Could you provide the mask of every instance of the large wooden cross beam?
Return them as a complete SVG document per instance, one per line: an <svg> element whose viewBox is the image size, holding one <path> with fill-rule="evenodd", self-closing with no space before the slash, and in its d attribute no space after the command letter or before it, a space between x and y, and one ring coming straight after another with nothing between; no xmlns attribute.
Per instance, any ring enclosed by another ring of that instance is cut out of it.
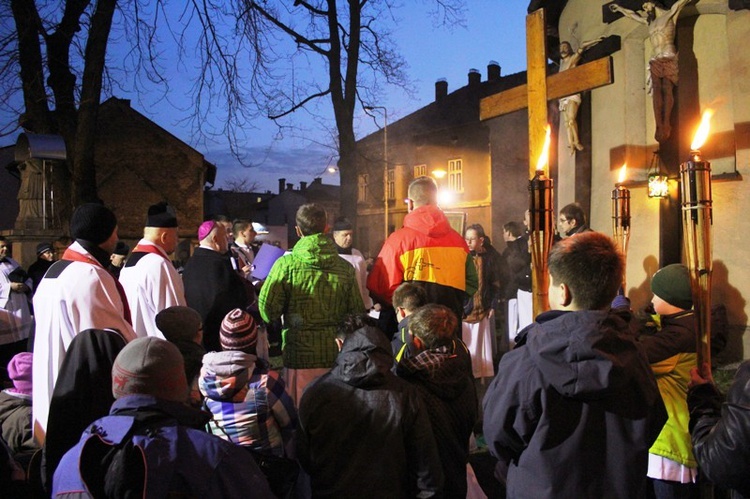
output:
<svg viewBox="0 0 750 499"><path fill-rule="evenodd" d="M532 215L531 228L532 278L533 308L535 316L549 308L547 289L549 281L547 262L547 253L551 245L554 223L552 211L552 182L543 175L535 178L538 160L543 151L545 139L545 129L548 124L547 105L549 100L564 97L612 83L613 75L611 58L607 57L587 64L571 68L555 75L547 76L546 27L543 8L526 16L527 50L527 84L485 98L480 101L480 120L486 120L528 107L529 147L529 176L531 180L530 204Z"/></svg>
<svg viewBox="0 0 750 499"><path fill-rule="evenodd" d="M486 120L526 108L529 114L529 166L530 178L534 176L537 161L543 146L545 135L545 128L548 123L547 104L549 100L557 99L613 83L613 70L611 57L606 57L548 76L546 72L547 65L546 30L543 8L528 15L526 19L527 37L527 83L481 99L480 104L480 120Z"/></svg>

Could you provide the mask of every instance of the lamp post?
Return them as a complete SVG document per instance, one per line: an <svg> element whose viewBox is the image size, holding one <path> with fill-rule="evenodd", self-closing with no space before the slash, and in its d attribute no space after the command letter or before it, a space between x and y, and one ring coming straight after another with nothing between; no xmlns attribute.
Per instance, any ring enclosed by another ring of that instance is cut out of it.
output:
<svg viewBox="0 0 750 499"><path fill-rule="evenodd" d="M384 163L383 176L384 198L384 242L388 237L389 233L388 228L389 211L388 188L388 148L387 141L388 115L387 108L383 106L365 106L364 109L370 111L378 109L383 111L384 116L383 139L383 153Z"/></svg>

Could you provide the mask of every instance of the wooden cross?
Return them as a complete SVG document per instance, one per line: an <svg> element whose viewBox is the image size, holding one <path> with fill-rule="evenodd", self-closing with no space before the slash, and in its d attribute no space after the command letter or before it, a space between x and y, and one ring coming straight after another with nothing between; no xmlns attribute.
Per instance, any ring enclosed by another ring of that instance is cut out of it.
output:
<svg viewBox="0 0 750 499"><path fill-rule="evenodd" d="M613 72L611 58L607 57L574 67L562 72L547 76L546 28L543 9L539 9L526 16L527 48L527 83L482 99L480 103L480 120L486 120L526 108L528 108L529 134L529 165L530 179L535 175L536 162L541 153L545 136L545 128L548 123L547 104L549 100L557 99L613 83Z"/></svg>
<svg viewBox="0 0 750 499"><path fill-rule="evenodd" d="M549 100L564 97L612 83L613 75L611 57L602 58L547 77L546 26L543 9L539 9L526 16L527 50L527 84L485 98L480 101L480 120L487 120L528 107L529 145L529 177L534 180L538 160L543 151L545 138L545 129L548 124L547 105ZM549 281L547 262L547 253L550 247L554 223L552 219L551 206L539 217L544 219L539 223L532 221L531 233L532 273L532 292L534 317L549 308L547 289ZM551 205L552 193L551 182L547 181L549 188L549 204Z"/></svg>

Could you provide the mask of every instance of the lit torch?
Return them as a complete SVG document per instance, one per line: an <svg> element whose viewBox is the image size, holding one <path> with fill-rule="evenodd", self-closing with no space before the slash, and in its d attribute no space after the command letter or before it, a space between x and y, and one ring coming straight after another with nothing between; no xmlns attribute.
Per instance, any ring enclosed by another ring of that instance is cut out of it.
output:
<svg viewBox="0 0 750 499"><path fill-rule="evenodd" d="M553 180L547 177L546 172L548 162L551 137L551 128L547 124L544 145L537 163L536 169L529 185L530 195L530 247L532 262L533 317L549 309L548 290L549 279L548 274L548 254L552 244L553 230Z"/></svg>
<svg viewBox="0 0 750 499"><path fill-rule="evenodd" d="M612 192L612 216L613 238L619 246L621 251L625 257L626 261L630 232L630 197L631 199L630 190L621 184L625 181L625 177L627 164L623 164L620 170L618 181L615 188ZM625 271L623 274L623 289L625 289Z"/></svg>
<svg viewBox="0 0 750 499"><path fill-rule="evenodd" d="M712 217L711 164L702 159L700 149L707 139L713 110L705 110L701 123L691 145L690 157L688 161L681 164L680 169L684 242L684 248L690 275L695 314L698 326L697 339L697 363L700 370L705 362L710 365L711 293L712 259L711 233Z"/></svg>

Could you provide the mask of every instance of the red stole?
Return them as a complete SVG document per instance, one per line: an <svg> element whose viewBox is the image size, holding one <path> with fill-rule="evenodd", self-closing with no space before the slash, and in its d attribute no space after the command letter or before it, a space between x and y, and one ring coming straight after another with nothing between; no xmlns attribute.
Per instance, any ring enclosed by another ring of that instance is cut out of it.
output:
<svg viewBox="0 0 750 499"><path fill-rule="evenodd" d="M74 261L85 263L104 268L97 260L68 248L65 251L62 257L63 260ZM108 271L107 272L114 281L119 295L120 295L123 305L123 315L125 320L132 325L129 306L124 289L117 278Z"/></svg>
<svg viewBox="0 0 750 499"><path fill-rule="evenodd" d="M156 246L150 245L142 245L138 244L133 250L133 253L138 253L136 252L155 254L171 262L168 257L165 256Z"/></svg>

